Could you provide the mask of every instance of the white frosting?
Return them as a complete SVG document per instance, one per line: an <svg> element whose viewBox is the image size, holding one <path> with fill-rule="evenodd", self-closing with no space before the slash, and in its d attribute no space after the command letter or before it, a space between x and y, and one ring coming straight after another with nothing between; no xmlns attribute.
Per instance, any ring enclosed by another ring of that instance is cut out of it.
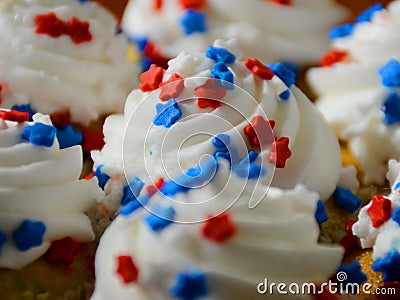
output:
<svg viewBox="0 0 400 300"><path fill-rule="evenodd" d="M153 1L143 0L131 0L125 10L122 22L122 26L129 36L146 37L167 57L175 57L180 51L195 52L203 52L209 44L218 38L228 39L235 38L247 57L256 57L267 63L285 60L291 61L297 64L306 64L315 63L318 59L328 48L329 43L327 33L329 28L343 21L346 16L346 12L332 0L295 0L292 5L280 5L266 1L254 0L247 0L244 7L243 0L205 0L206 5L200 11L206 14L206 32L185 35L180 21L185 12L178 0L163 0L161 11L153 10Z"/></svg>
<svg viewBox="0 0 400 300"><path fill-rule="evenodd" d="M199 271L205 274L209 293L200 299L253 299L266 296L257 294L257 284L268 278L268 282L285 283L323 282L336 271L342 259L343 248L335 246L325 246L317 244L319 229L314 217L315 207L319 197L317 193L308 191L303 185L298 185L292 190L283 190L276 188L256 187L254 181L248 181L242 193L243 180L230 173L228 164L223 161L212 181L202 189L193 189L186 193L178 194L174 206L178 219L180 214L214 215L231 203L231 198L240 195L237 201L227 212L237 231L233 237L224 243L216 243L204 237L201 233L204 222L187 224L173 223L158 233L153 232L143 220L151 213L143 209L128 217L119 216L110 226L101 239L96 256L96 280L93 300L109 299L113 297L120 299L175 299L168 293L176 280L175 276L181 272ZM138 282L125 284L117 271L119 255L130 255L139 270ZM248 209L248 200L254 192L263 195L263 201L254 209ZM157 193L150 201L149 208L168 203L166 198ZM197 207L196 203L215 197L207 206ZM221 190L230 175L230 182ZM189 208L178 203L189 203Z"/></svg>
<svg viewBox="0 0 400 300"><path fill-rule="evenodd" d="M78 180L82 166L82 151L80 145L60 150L56 139L51 147L36 146L20 138L23 128L34 123L25 122L20 124L14 122L0 120L0 182L0 231L8 236L6 242L1 248L0 257L0 267L18 269L35 260L48 250L52 241L70 237L80 242L87 242L95 239L90 220L85 214L89 209L95 206L95 200L99 195L99 189L97 185L97 179L89 180ZM23 251L18 250L11 234L21 225L24 220L30 220L43 222L46 228L42 244ZM34 118L35 123L51 124L50 117L36 114Z"/></svg>
<svg viewBox="0 0 400 300"><path fill-rule="evenodd" d="M185 90L176 99L182 112L182 118L169 129L159 126L151 124L156 114L155 104L162 102L158 99L159 91L151 93L134 90L127 99L124 115L113 115L107 118L104 126L105 146L101 151L91 152L96 166L104 165L102 171L113 177L126 171L127 178L138 177L147 183L151 179L155 181L160 177L167 178L174 178L189 168L196 166L202 157L207 154L211 155L216 151L212 144L212 139L216 134L225 133L230 135L232 142L237 148L241 159L247 154L246 140L242 129L257 115L265 115L276 122L274 133L277 138L288 137L292 156L286 161L286 168L273 170L270 165L266 164L270 175L262 179L267 185L273 177L272 185L281 188L293 188L298 183L302 183L312 190L319 192L322 199L327 199L335 189L341 172L341 161L339 145L332 130L304 94L293 85L290 89L290 98L284 102L277 96L288 87L275 75L271 80L262 80L251 73L240 59L240 53L231 42L216 41L216 46L225 48L238 56L236 62L228 67L234 75L235 88L227 91L226 96L222 99L223 105L215 110L201 109L192 101L180 102L185 99L197 97L193 94L194 88L202 84L211 76L210 71L215 62L201 54L191 54L181 53L177 58L170 61L170 66L164 75L164 80L169 79L170 75L175 72L184 77ZM270 148L263 148L260 157L264 162L268 159Z"/></svg>
<svg viewBox="0 0 400 300"><path fill-rule="evenodd" d="M128 48L128 42L123 34L116 34L117 22L113 15L94 2L89 1L82 3L72 0L3 0L0 5L0 83L3 88L1 95L3 107L10 107L16 104L21 105L29 102L34 110L49 114L58 111L70 110L73 121L85 124L103 114L122 111L124 100L131 89L136 86L138 70L135 65L126 61L126 52ZM66 22L74 16L81 21L88 21L92 40L78 44L74 43L69 36L65 35L55 38L48 35L35 33L35 16L49 13L53 12L61 19Z"/></svg>
<svg viewBox="0 0 400 300"><path fill-rule="evenodd" d="M311 69L307 75L310 84L318 96L317 105L322 112L335 129L341 138L348 141L352 152L358 160L361 167L365 172L365 182L382 184L387 170L387 160L391 158L400 159L400 129L399 124L387 125L384 120L383 104L390 91L400 92L398 88L391 89L385 88L382 84L378 70L394 57L399 61L400 41L400 1L393 1L386 10L379 11L374 14L370 22L356 23L351 35L333 40L331 48L345 51L349 54L344 60L331 66Z"/></svg>
<svg viewBox="0 0 400 300"><path fill-rule="evenodd" d="M360 238L362 248L369 248L373 247L373 254L372 256L374 260L384 258L392 251L400 252L400 225L391 218L377 228L373 227L371 220L367 212L368 208L373 204L371 202L360 210L357 223L353 224L353 233ZM400 181L400 162L393 160L389 160L389 171L386 178L390 181L391 193L385 197L391 201L392 212L400 207L400 192L399 187L395 188Z"/></svg>

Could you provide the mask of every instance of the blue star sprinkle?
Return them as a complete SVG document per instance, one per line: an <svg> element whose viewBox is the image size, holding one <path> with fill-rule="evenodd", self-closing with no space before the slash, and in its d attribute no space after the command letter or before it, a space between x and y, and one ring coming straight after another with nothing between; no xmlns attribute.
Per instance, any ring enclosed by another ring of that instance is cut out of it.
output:
<svg viewBox="0 0 400 300"><path fill-rule="evenodd" d="M390 92L388 96L384 102L383 105L382 109L385 115L384 120L387 125L392 125L400 122L400 97L394 92Z"/></svg>
<svg viewBox="0 0 400 300"><path fill-rule="evenodd" d="M202 33L206 31L206 17L204 13L195 11L196 10L188 9L182 17L180 21L181 24L184 32L186 35L190 35L197 32Z"/></svg>
<svg viewBox="0 0 400 300"><path fill-rule="evenodd" d="M238 164L232 166L232 171L235 173L241 178L255 179L266 175L267 173L266 169L262 166L257 164L254 162L258 156L259 155L255 152L251 150Z"/></svg>
<svg viewBox="0 0 400 300"><path fill-rule="evenodd" d="M235 55L224 48L220 48L211 46L208 46L206 53L206 57L212 59L216 62L222 62L226 64L230 64L234 63L236 59Z"/></svg>
<svg viewBox="0 0 400 300"><path fill-rule="evenodd" d="M130 202L136 200L138 196L139 197L141 191L144 186L144 182L142 181L137 177L133 177L127 186L124 187L123 191L123 195L121 201L121 205L126 205Z"/></svg>
<svg viewBox="0 0 400 300"><path fill-rule="evenodd" d="M0 254L1 256L1 251L3 246L7 240L7 237L5 233L1 231L0 232Z"/></svg>
<svg viewBox="0 0 400 300"><path fill-rule="evenodd" d="M356 18L356 22L359 23L365 22L369 22L372 18L375 13L375 12L379 11L383 9L383 7L381 3L377 3L367 9L363 12Z"/></svg>
<svg viewBox="0 0 400 300"><path fill-rule="evenodd" d="M339 187L337 187L333 195L334 200L335 198L335 203L346 210L352 213L353 213L360 207L361 203L361 199L354 195L350 190Z"/></svg>
<svg viewBox="0 0 400 300"><path fill-rule="evenodd" d="M347 265L343 265L339 267L338 272L345 272L348 278L344 281L341 282L345 284L350 283L356 283L360 284L366 281L368 279L367 278L366 274L362 272L360 263L358 261L354 261Z"/></svg>
<svg viewBox="0 0 400 300"><path fill-rule="evenodd" d="M372 265L372 267L373 271L378 272L383 272L384 282L400 281L400 254L396 251L391 251L386 257L381 259L377 259Z"/></svg>
<svg viewBox="0 0 400 300"><path fill-rule="evenodd" d="M279 98L284 101L289 99L289 98L291 94L289 89L286 89L286 90L282 92L279 94Z"/></svg>
<svg viewBox="0 0 400 300"><path fill-rule="evenodd" d="M398 224L400 227L400 208L398 208L394 210L392 214L392 220Z"/></svg>
<svg viewBox="0 0 400 300"><path fill-rule="evenodd" d="M16 110L22 112L28 112L29 116L29 121L33 121L32 117L36 112L32 110L32 109L29 103L25 105L15 105L11 107L11 110Z"/></svg>
<svg viewBox="0 0 400 300"><path fill-rule="evenodd" d="M211 71L212 78L216 79L220 79L216 81L219 85L224 87L225 89L230 90L234 89L234 84L233 86L234 81L234 77L233 73L229 70L225 63L221 62L217 62Z"/></svg>
<svg viewBox="0 0 400 300"><path fill-rule="evenodd" d="M382 83L385 87L392 88L400 87L400 64L397 60L393 59L390 59L384 66L380 68L379 73L381 77L382 81Z"/></svg>
<svg viewBox="0 0 400 300"><path fill-rule="evenodd" d="M230 136L227 134L219 134L213 138L212 143L215 148L219 150L226 151L227 151L231 141L230 140Z"/></svg>
<svg viewBox="0 0 400 300"><path fill-rule="evenodd" d="M164 104L160 103L156 104L156 108L157 114L153 121L153 123L157 126L163 126L167 128L170 128L182 115L182 113L179 108L178 104L174 99L170 99L169 101Z"/></svg>
<svg viewBox="0 0 400 300"><path fill-rule="evenodd" d="M193 300L201 298L208 295L209 291L205 274L200 272L193 273L178 273L176 279L175 285L171 288L170 293L171 296L182 300Z"/></svg>
<svg viewBox="0 0 400 300"><path fill-rule="evenodd" d="M326 208L323 201L322 200L318 200L316 207L315 216L316 221L317 219L318 224L321 224L327 221L328 220L328 216Z"/></svg>
<svg viewBox="0 0 400 300"><path fill-rule="evenodd" d="M97 177L98 181L98 185L100 188L104 190L104 188L107 182L110 178L107 174L102 172L101 170L103 167L103 165L99 165L96 169L96 170L93 175L95 177Z"/></svg>
<svg viewBox="0 0 400 300"><path fill-rule="evenodd" d="M176 212L173 207L164 207L158 206L153 209L151 214L145 218L145 221L151 230L157 233L161 232L164 229L173 223L174 220L176 215Z"/></svg>
<svg viewBox="0 0 400 300"><path fill-rule="evenodd" d="M15 230L12 234L14 240L17 248L21 251L26 251L34 247L39 246L43 243L43 237L46 231L46 227L44 223L39 221L24 220L18 229Z"/></svg>
<svg viewBox="0 0 400 300"><path fill-rule="evenodd" d="M138 199L133 199L121 208L120 213L122 216L126 217L130 215L140 208L144 207L143 206L148 204L151 198L152 197L148 195L144 195Z"/></svg>
<svg viewBox="0 0 400 300"><path fill-rule="evenodd" d="M28 126L26 126L23 130L21 135L22 139L29 141L32 144L37 146L41 146L50 147L53 145L56 135L56 129L54 126L48 125L41 123L35 123L35 124Z"/></svg>
<svg viewBox="0 0 400 300"><path fill-rule="evenodd" d="M288 69L284 63L279 62L275 64L268 65L272 70L274 74L280 78L285 84L286 86L290 88L296 81L296 76L289 68Z"/></svg>
<svg viewBox="0 0 400 300"><path fill-rule="evenodd" d="M210 158L200 163L198 167L188 169L185 174L183 174L175 180L177 184L185 188L196 188L208 182L213 179L217 171L218 167L217 161L213 158Z"/></svg>
<svg viewBox="0 0 400 300"><path fill-rule="evenodd" d="M335 39L342 38L348 36L352 33L354 28L354 24L350 23L346 23L348 24L345 24L337 26L330 30L329 35L329 36L331 39Z"/></svg>
<svg viewBox="0 0 400 300"><path fill-rule="evenodd" d="M69 124L62 129L57 128L56 131L56 135L59 143L60 149L63 149L71 147L77 145L81 143L83 139L82 133L79 131L74 129L71 124Z"/></svg>

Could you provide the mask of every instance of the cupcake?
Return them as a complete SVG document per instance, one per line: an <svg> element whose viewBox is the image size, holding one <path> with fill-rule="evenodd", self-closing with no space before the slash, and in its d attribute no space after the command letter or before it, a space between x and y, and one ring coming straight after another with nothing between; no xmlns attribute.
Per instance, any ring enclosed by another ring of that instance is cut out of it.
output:
<svg viewBox="0 0 400 300"><path fill-rule="evenodd" d="M145 55L144 68L148 67L150 62L166 68L168 59L175 57L182 51L193 52L204 52L209 45L216 39L236 39L239 47L244 53L246 57L256 57L265 63L274 63L278 61L286 61L299 65L307 65L315 63L322 54L328 49L329 41L327 33L332 26L338 24L346 19L347 12L334 1L329 0L307 1L278 1L274 0L264 1L252 0L246 2L244 10L244 2L240 0L220 1L222 0L196 1L173 0L155 1L137 0L128 2L122 21L122 27L132 40L136 42L140 51Z"/></svg>
<svg viewBox="0 0 400 300"><path fill-rule="evenodd" d="M393 1L386 10L379 4L374 5L359 16L354 24L346 24L335 28L331 31L332 43L331 49L321 60L321 67L311 69L307 75L308 80L317 97L317 106L334 128L337 134L353 156L361 171L364 183L383 185L385 181L385 175L387 171L387 161L392 158L400 159L399 136L399 119L397 106L399 102L400 75L399 51L400 47L400 1Z"/></svg>
<svg viewBox="0 0 400 300"><path fill-rule="evenodd" d="M281 63L268 66L253 58L243 59L233 40L227 41L217 40L205 53L191 54L183 52L170 61L168 70L153 65L141 77L140 89L132 91L126 102L124 114L108 116L104 125L105 145L102 150L92 152L96 172L103 174L108 207L120 208L118 216L102 236L95 259L96 285L92 299L108 299L111 295L117 295L118 299L167 299L171 298L192 299L240 299L257 297L257 283L261 290L265 277L273 281L286 283L323 282L333 275L342 261L343 249L339 246L318 244L319 224L326 216L323 202L335 191L341 172L340 147L333 131L307 98L294 84L294 75Z"/></svg>
<svg viewBox="0 0 400 300"><path fill-rule="evenodd" d="M90 150L93 137L107 114L122 111L124 100L129 92L137 83L138 70L135 64L127 61L126 54L128 47L127 39L121 31L114 16L96 3L88 1L63 0L59 1L43 0L28 1L24 0L6 0L1 2L0 9L1 38L0 65L1 107L19 110L39 112L50 115L54 124L59 130L57 135L62 147L80 143L83 136L76 130L82 130L84 134L84 149Z"/></svg>
<svg viewBox="0 0 400 300"><path fill-rule="evenodd" d="M85 277L77 275L83 271L91 270L91 263L85 255L94 250L94 245L81 247L83 252L79 252L80 244L94 241L96 236L91 224L95 222L96 210L96 199L100 199L102 194L96 179L86 180L79 180L82 167L82 152L81 145L60 149L56 134L56 129L51 123L49 116L38 114L33 115L33 122L28 122L29 114L11 110L0 110L0 204L1 208L0 229L0 285L4 298L13 299L27 295L37 297L42 294L52 299L60 298L73 290L93 281L88 271ZM62 287L64 280L73 275L83 281L70 280L63 290L55 290ZM65 271L65 267L70 265L69 273ZM75 255L79 259L74 262ZM89 218L89 211L93 217Z"/></svg>

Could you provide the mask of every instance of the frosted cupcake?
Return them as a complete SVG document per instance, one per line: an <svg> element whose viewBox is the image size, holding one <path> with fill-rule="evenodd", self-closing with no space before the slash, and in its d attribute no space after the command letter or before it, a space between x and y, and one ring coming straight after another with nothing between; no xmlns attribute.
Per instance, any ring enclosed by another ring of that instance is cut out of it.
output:
<svg viewBox="0 0 400 300"><path fill-rule="evenodd" d="M363 178L365 183L371 183L384 184L387 168L387 161L392 158L400 159L399 136L399 118L398 114L400 78L400 65L399 60L400 38L398 33L400 29L400 1L393 1L385 10L378 4L372 7L359 16L355 24L347 24L336 28L331 32L332 40L331 50L322 59L320 68L311 69L308 74L309 83L317 95L317 106L332 125L340 138L347 142L351 153L356 159L364 174Z"/></svg>
<svg viewBox="0 0 400 300"><path fill-rule="evenodd" d="M122 111L124 100L136 83L138 72L136 66L125 59L128 46L127 39L121 32L113 15L94 2L69 0L54 1L48 0L4 0L0 6L0 22L2 30L0 32L0 65L1 107L35 111L51 115L54 124L60 129L59 138L62 147L77 144L82 137L75 129L89 130L91 125L109 113ZM90 129L86 141L90 144Z"/></svg>
<svg viewBox="0 0 400 300"><path fill-rule="evenodd" d="M84 253L79 253L80 244L94 241L95 235L91 224L96 219L90 220L88 214L90 210L95 217L96 211L96 200L101 198L101 191L97 185L97 180L79 180L82 167L82 150L79 145L60 150L56 135L56 128L52 125L49 116L38 114L33 116L34 122L28 122L29 114L15 111L0 110L0 216L0 282L3 295L10 299L18 294L31 293L35 296L47 292L52 298L61 295L52 293L54 287L45 284L55 279L48 280L44 277L55 273L62 274L62 268L57 270L58 266L74 264L74 258L77 254L79 259L70 271L70 275L90 268L90 261L82 256L89 248L82 247ZM82 280L75 288L90 282L90 273L87 273L87 281ZM58 287L65 278L60 275L58 279ZM61 290L62 296L66 290ZM47 269L48 273L41 274ZM40 278L41 282L35 284ZM7 271L7 269L18 271Z"/></svg>
<svg viewBox="0 0 400 300"><path fill-rule="evenodd" d="M176 57L181 51L194 52L204 52L209 45L217 38L227 39L236 38L239 47L247 57L256 57L265 63L273 63L279 61L287 61L300 65L307 65L317 62L318 58L328 49L329 41L327 35L329 28L345 20L347 14L344 9L331 0L317 1L260 1L256 0L246 1L245 6L242 0L225 1L217 0L199 0L195 1L173 0L155 1L138 0L129 1L124 13L122 21L122 26L131 39L135 41L146 58L145 66L149 61L165 67L169 58Z"/></svg>

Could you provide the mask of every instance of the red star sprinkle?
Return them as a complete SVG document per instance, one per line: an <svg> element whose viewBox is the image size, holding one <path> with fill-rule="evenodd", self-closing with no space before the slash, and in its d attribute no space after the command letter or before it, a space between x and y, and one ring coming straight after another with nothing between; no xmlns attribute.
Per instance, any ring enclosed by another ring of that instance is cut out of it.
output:
<svg viewBox="0 0 400 300"><path fill-rule="evenodd" d="M2 92L3 88L2 84L1 86L0 84L0 93ZM0 105L2 103L2 99L1 94L0 95Z"/></svg>
<svg viewBox="0 0 400 300"><path fill-rule="evenodd" d="M247 59L245 62L246 67L254 74L259 77L265 80L270 80L273 78L274 74L272 70L267 66L266 66L259 61L259 60L255 58L256 59Z"/></svg>
<svg viewBox="0 0 400 300"><path fill-rule="evenodd" d="M51 116L51 120L53 125L58 128L64 128L66 125L71 124L71 120L70 113L69 111L57 111L59 112L52 113Z"/></svg>
<svg viewBox="0 0 400 300"><path fill-rule="evenodd" d="M51 12L49 12L49 13L41 15L36 15L34 19L35 25L36 23L36 28L35 32L38 34L46 34L54 38L58 38L62 35L66 34L66 23L62 20L57 17L55 13Z"/></svg>
<svg viewBox="0 0 400 300"><path fill-rule="evenodd" d="M259 148L263 146L273 142L274 138L272 134L271 129L273 129L275 125L275 120L266 120L261 116L255 116L249 125L245 126L243 130L246 137L251 146Z"/></svg>
<svg viewBox="0 0 400 300"><path fill-rule="evenodd" d="M270 2L282 5L292 5L292 1L290 0L267 0Z"/></svg>
<svg viewBox="0 0 400 300"><path fill-rule="evenodd" d="M124 283L128 284L129 283L137 282L139 273L139 270L135 264L131 256L118 256L117 258L118 262L117 271L116 269L117 274L119 274L124 282Z"/></svg>
<svg viewBox="0 0 400 300"><path fill-rule="evenodd" d="M93 178L94 174L94 172L92 172L86 176L85 179L86 180L91 180Z"/></svg>
<svg viewBox="0 0 400 300"><path fill-rule="evenodd" d="M89 30L89 22L87 21L81 21L76 18L77 17L73 17L68 21L67 26L67 33L75 44L79 44L85 42L89 42L92 40L92 36Z"/></svg>
<svg viewBox="0 0 400 300"><path fill-rule="evenodd" d="M320 61L320 65L324 67L330 66L334 64L342 61L348 56L348 52L344 50L332 49L322 57Z"/></svg>
<svg viewBox="0 0 400 300"><path fill-rule="evenodd" d="M167 81L161 83L160 86L162 87L161 90L159 97L161 101L167 101L173 98L174 99L179 96L182 92L184 88L184 82L181 76L176 73L173 73Z"/></svg>
<svg viewBox="0 0 400 300"><path fill-rule="evenodd" d="M292 153L290 149L289 148L289 138L287 137L283 137L278 140L274 141L270 155L269 159L270 163L275 163L276 167L279 168L284 168L286 164L287 159L291 158Z"/></svg>
<svg viewBox="0 0 400 300"><path fill-rule="evenodd" d="M75 257L80 250L80 246L79 242L69 237L67 237L60 240L54 241L52 243L49 250L49 255L48 257L51 262L56 263L61 263L67 265L71 265L74 261Z"/></svg>
<svg viewBox="0 0 400 300"><path fill-rule="evenodd" d="M163 178L159 178L155 183L154 185L148 186L146 187L146 191L148 195L152 196L153 195L159 190L161 189L164 184L164 180Z"/></svg>
<svg viewBox="0 0 400 300"><path fill-rule="evenodd" d="M153 9L156 11L160 11L162 7L163 3L163 0L153 0Z"/></svg>
<svg viewBox="0 0 400 300"><path fill-rule="evenodd" d="M82 148L85 153L88 153L93 150L101 150L105 144L104 139L103 131L100 129L86 129L82 131L83 139Z"/></svg>
<svg viewBox="0 0 400 300"><path fill-rule="evenodd" d="M29 113L27 112L22 112L14 110L6 111L8 110L0 110L0 119L6 120L7 121L11 121L21 123L29 120Z"/></svg>
<svg viewBox="0 0 400 300"><path fill-rule="evenodd" d="M345 221L345 232L348 233L352 234L352 229L353 225L358 221L354 220L349 220L351 219Z"/></svg>
<svg viewBox="0 0 400 300"><path fill-rule="evenodd" d="M199 108L205 108L209 107L214 108L214 109L221 106L220 100L225 97L226 93L226 91L224 87L218 85L215 81L214 79L210 78L202 85L195 88L194 91L195 95L199 98L197 104Z"/></svg>
<svg viewBox="0 0 400 300"><path fill-rule="evenodd" d="M169 58L168 58L161 54L161 53L152 42L148 41L145 46L144 50L143 51L144 56L151 60L152 62L158 66L164 68L162 69L166 69L168 68L168 64Z"/></svg>
<svg viewBox="0 0 400 300"><path fill-rule="evenodd" d="M202 233L204 237L218 243L222 243L227 241L232 238L236 234L237 230L235 224L231 221L230 216L226 213L213 217L209 216L209 218L206 222L202 229Z"/></svg>
<svg viewBox="0 0 400 300"><path fill-rule="evenodd" d="M202 8L205 4L206 0L179 0L179 1L183 8L188 9L193 9L197 10Z"/></svg>
<svg viewBox="0 0 400 300"><path fill-rule="evenodd" d="M139 88L144 92L152 91L158 88L163 79L164 72L163 68L159 67L155 64L152 64L148 70L144 72L140 75L141 82Z"/></svg>
<svg viewBox="0 0 400 300"><path fill-rule="evenodd" d="M352 253L354 249L358 247L358 238L351 233L347 233L339 242L340 245L344 248L345 252L346 255Z"/></svg>
<svg viewBox="0 0 400 300"><path fill-rule="evenodd" d="M377 195L372 198L371 202L371 206L367 209L367 213L371 220L373 227L377 228L379 227L387 221L391 216L391 201L383 196Z"/></svg>

